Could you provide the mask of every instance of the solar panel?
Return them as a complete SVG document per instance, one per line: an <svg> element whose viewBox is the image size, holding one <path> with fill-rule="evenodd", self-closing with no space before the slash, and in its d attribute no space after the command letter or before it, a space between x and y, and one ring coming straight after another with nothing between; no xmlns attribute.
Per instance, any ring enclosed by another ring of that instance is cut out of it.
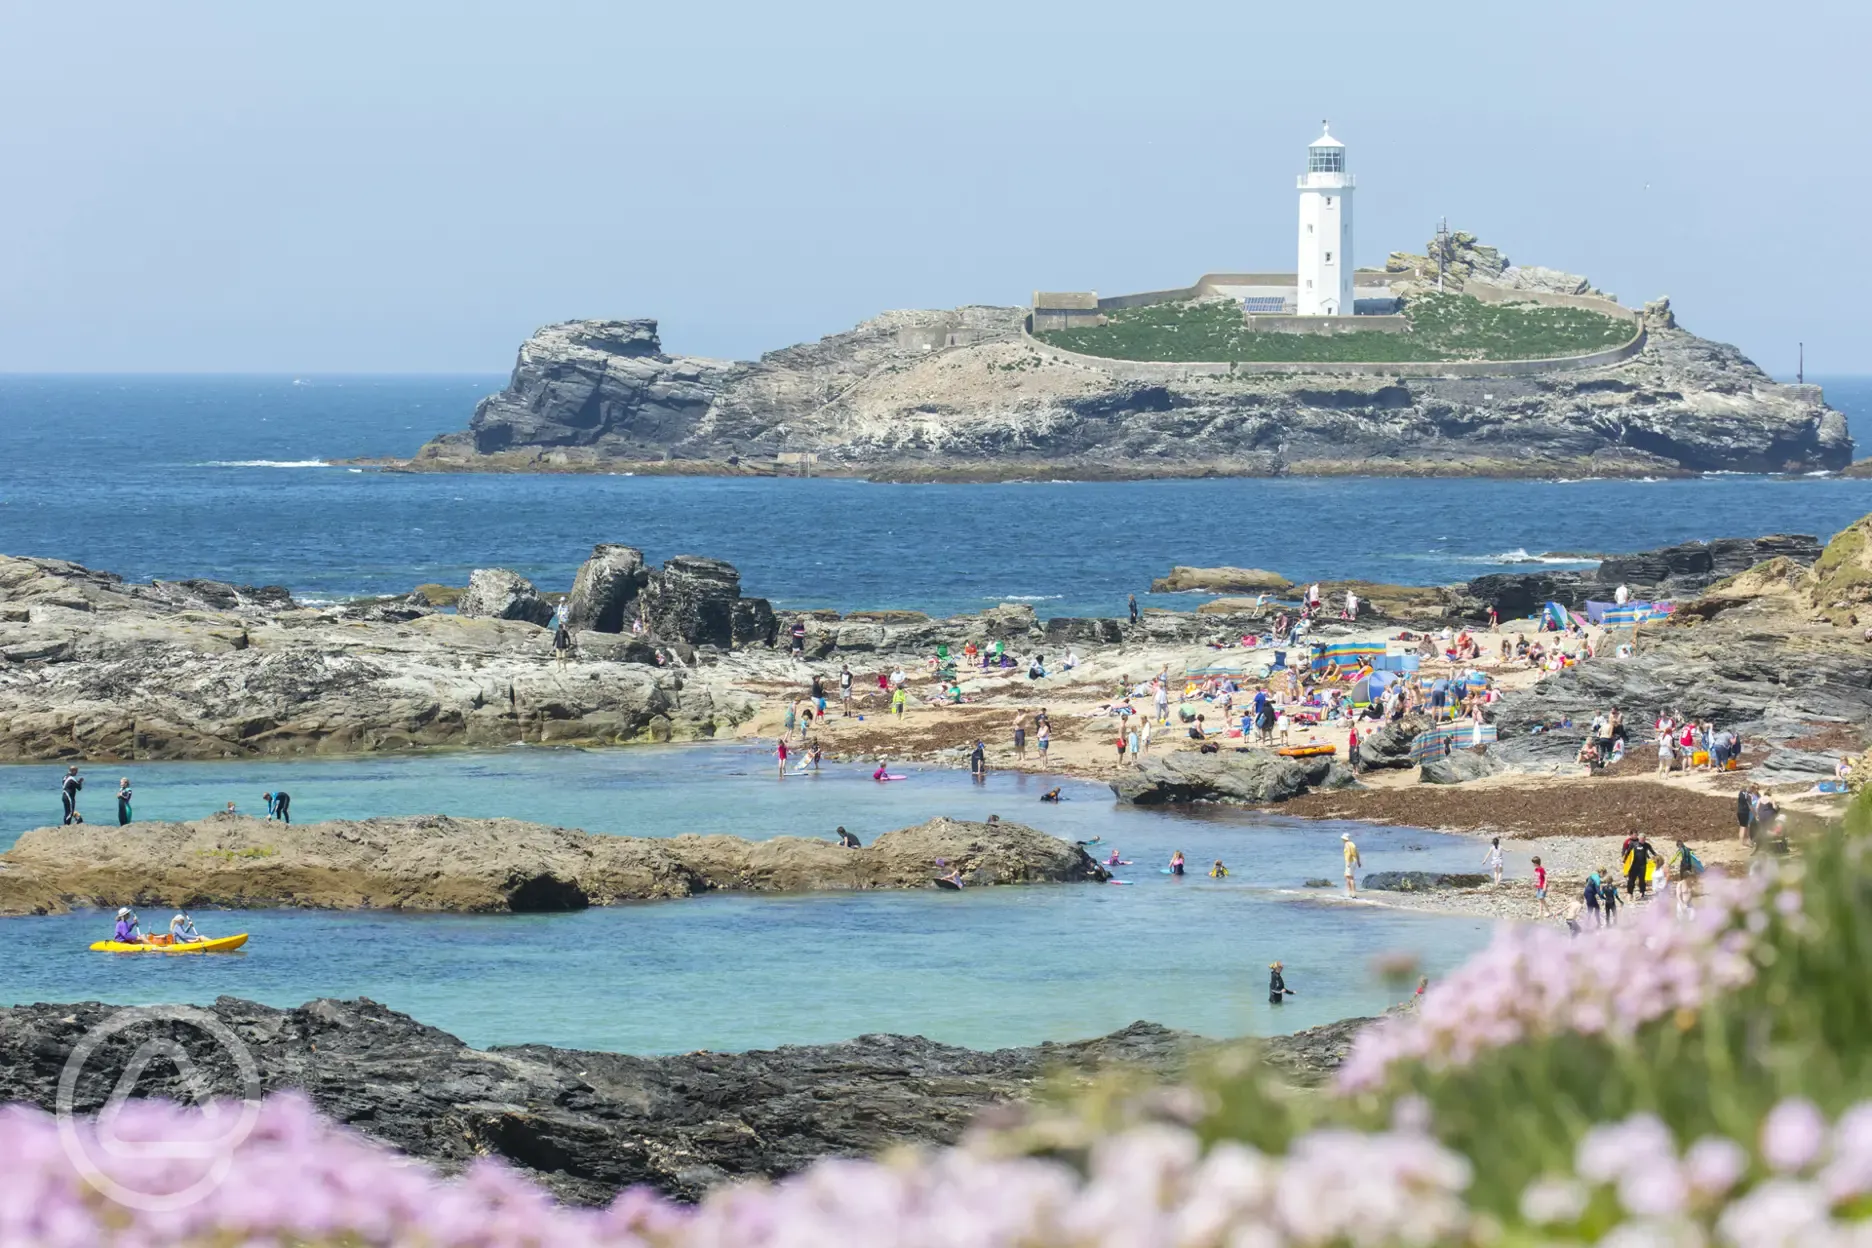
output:
<svg viewBox="0 0 1872 1248"><path fill-rule="evenodd" d="M1282 312L1286 300L1279 296L1246 296L1241 301L1245 312L1253 314L1278 314Z"/></svg>

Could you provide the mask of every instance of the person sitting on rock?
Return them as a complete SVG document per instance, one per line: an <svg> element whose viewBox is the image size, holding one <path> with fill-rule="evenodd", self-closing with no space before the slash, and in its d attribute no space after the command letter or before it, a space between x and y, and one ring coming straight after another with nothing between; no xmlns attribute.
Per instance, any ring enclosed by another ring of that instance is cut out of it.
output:
<svg viewBox="0 0 1872 1248"><path fill-rule="evenodd" d="M861 843L855 835L847 831L846 827L838 826L835 833L840 847L850 849L862 849Z"/></svg>

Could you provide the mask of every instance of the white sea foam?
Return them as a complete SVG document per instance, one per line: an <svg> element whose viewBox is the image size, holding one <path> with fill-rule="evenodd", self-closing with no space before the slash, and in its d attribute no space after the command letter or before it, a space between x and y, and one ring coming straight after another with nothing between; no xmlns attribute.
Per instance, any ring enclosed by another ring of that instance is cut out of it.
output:
<svg viewBox="0 0 1872 1248"><path fill-rule="evenodd" d="M332 466L326 461L315 459L298 461L252 460L230 461L208 461L198 466L221 467L275 468L323 468Z"/></svg>
<svg viewBox="0 0 1872 1248"><path fill-rule="evenodd" d="M1054 594L1052 595L1006 595L986 597L982 600L997 602L1031 602L1057 600L1064 597L1064 595Z"/></svg>

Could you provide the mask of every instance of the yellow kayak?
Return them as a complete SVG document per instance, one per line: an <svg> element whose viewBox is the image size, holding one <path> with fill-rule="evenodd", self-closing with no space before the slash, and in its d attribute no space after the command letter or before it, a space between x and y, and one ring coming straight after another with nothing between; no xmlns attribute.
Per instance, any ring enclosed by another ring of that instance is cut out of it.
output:
<svg viewBox="0 0 1872 1248"><path fill-rule="evenodd" d="M204 953L229 952L241 948L248 941L248 934L242 934L187 943L140 943L134 944L118 942L114 940L99 941L90 946L91 951L117 953L197 954Z"/></svg>

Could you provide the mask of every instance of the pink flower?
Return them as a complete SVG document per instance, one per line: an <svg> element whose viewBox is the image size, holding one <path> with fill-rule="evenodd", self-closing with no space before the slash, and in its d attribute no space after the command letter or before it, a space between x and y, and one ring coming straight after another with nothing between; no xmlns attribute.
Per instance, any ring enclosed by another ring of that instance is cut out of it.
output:
<svg viewBox="0 0 1872 1248"><path fill-rule="evenodd" d="M1748 1166L1747 1151L1733 1141L1722 1137L1709 1136L1701 1138L1691 1145L1684 1155L1684 1172L1694 1192L1705 1199L1724 1196L1746 1173Z"/></svg>
<svg viewBox="0 0 1872 1248"><path fill-rule="evenodd" d="M1790 1098L1779 1103L1770 1111L1763 1123L1760 1138L1760 1149L1763 1160L1776 1172L1789 1173L1801 1171L1817 1161L1826 1147L1828 1136L1828 1125L1818 1109L1809 1100Z"/></svg>

